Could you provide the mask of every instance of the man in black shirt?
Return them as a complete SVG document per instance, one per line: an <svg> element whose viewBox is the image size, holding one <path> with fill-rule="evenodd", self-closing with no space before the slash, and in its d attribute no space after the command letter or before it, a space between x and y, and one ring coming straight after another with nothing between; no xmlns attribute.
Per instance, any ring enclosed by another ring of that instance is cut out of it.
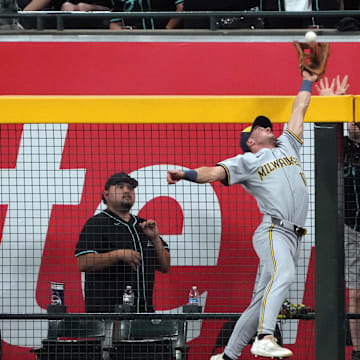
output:
<svg viewBox="0 0 360 360"><path fill-rule="evenodd" d="M106 210L90 218L86 223L80 235L75 252L79 270L85 273L85 296L86 312L114 312L116 304L122 304L122 296L127 285L131 285L134 291L135 297L134 303L137 312L153 312L153 288L156 270L166 274L170 269L170 255L168 246L161 238L155 221L143 219L133 215L130 211L135 201L135 189L138 185L137 180L122 172L113 175L107 180L103 194L103 200L107 206Z"/></svg>

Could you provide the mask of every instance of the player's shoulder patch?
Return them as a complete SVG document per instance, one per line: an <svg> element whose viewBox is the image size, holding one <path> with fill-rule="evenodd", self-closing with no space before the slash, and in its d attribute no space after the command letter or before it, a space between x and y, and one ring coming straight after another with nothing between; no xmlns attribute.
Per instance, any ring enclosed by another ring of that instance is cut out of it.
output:
<svg viewBox="0 0 360 360"><path fill-rule="evenodd" d="M301 144L303 144L303 143L302 139L301 139L294 134L291 130L287 129L286 129L284 133L284 134L288 134L289 135L293 138L298 142Z"/></svg>

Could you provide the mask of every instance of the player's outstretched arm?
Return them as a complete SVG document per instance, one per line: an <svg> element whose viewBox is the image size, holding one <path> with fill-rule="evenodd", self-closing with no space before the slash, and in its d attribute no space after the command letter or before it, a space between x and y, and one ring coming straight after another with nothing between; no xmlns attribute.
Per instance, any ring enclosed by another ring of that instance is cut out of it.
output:
<svg viewBox="0 0 360 360"><path fill-rule="evenodd" d="M304 119L307 110L310 103L312 89L312 85L317 79L317 75L313 75L306 71L303 71L302 74L303 80L302 85L299 92L296 97L292 108L292 112L290 118L288 122L288 128L294 135L300 139L303 139Z"/></svg>
<svg viewBox="0 0 360 360"><path fill-rule="evenodd" d="M181 180L186 180L198 183L208 183L212 182L225 180L226 176L224 168L220 166L213 167L201 167L197 169L193 170L184 170L186 171L178 170L168 170L167 180L168 184L174 184Z"/></svg>

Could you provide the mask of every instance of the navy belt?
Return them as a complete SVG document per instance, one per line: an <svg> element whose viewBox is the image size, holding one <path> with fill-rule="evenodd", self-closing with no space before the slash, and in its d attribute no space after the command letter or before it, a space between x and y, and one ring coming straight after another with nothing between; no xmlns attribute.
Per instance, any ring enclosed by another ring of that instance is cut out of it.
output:
<svg viewBox="0 0 360 360"><path fill-rule="evenodd" d="M289 230L294 232L297 236L304 236L307 232L308 231L304 228L296 225L287 221L271 216L271 222L275 225L277 225L285 228Z"/></svg>

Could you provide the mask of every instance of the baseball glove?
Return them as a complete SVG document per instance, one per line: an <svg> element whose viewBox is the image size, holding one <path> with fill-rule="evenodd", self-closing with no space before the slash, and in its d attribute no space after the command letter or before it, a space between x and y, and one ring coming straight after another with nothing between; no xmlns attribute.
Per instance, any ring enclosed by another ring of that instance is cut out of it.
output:
<svg viewBox="0 0 360 360"><path fill-rule="evenodd" d="M299 61L299 67L301 71L305 70L313 74L318 75L319 78L325 73L326 69L327 60L329 55L329 43L315 43L317 42L310 43L294 41L294 44L296 48Z"/></svg>

